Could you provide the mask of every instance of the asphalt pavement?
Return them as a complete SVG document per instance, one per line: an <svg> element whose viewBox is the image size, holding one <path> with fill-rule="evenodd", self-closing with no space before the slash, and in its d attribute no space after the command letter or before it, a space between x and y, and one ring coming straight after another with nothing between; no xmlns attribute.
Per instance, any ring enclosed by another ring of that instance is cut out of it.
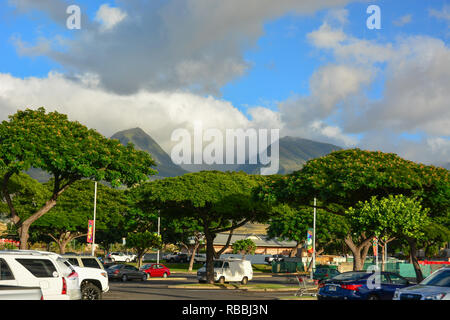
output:
<svg viewBox="0 0 450 320"><path fill-rule="evenodd" d="M146 281L134 281L122 282L110 281L110 290L102 296L104 300L268 300L279 299L289 296L293 296L295 292L279 292L275 291L265 292L257 292L232 289L199 289L173 288L174 285L186 285L198 283L195 274L179 273L175 273L166 279L158 278L152 278ZM249 285L256 284L288 284L294 288L298 288L298 285L285 276L273 276L265 274L255 274L253 280L249 282Z"/></svg>

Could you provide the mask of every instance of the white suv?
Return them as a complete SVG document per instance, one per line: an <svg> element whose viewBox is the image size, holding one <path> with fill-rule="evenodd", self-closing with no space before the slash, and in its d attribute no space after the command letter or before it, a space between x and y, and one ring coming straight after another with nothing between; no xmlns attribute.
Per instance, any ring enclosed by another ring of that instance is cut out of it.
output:
<svg viewBox="0 0 450 320"><path fill-rule="evenodd" d="M81 294L78 274L66 259L55 253L29 250L14 250L10 251L0 251L0 285L7 285L29 287L41 287L44 300L77 300L81 299Z"/></svg>
<svg viewBox="0 0 450 320"><path fill-rule="evenodd" d="M108 276L102 265L96 257L79 255L66 255L68 254L62 256L69 261L78 274L82 296L82 300L100 300L102 297L102 293L105 293L109 291L109 285Z"/></svg>
<svg viewBox="0 0 450 320"><path fill-rule="evenodd" d="M121 252L113 252L109 254L108 253L107 258L111 259L112 262L127 262L127 263L135 260L136 259L136 255L132 254L128 254Z"/></svg>

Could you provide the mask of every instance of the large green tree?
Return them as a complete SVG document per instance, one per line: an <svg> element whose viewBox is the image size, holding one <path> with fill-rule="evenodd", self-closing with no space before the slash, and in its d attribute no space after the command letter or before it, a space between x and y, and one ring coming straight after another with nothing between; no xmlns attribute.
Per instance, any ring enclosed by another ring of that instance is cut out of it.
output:
<svg viewBox="0 0 450 320"><path fill-rule="evenodd" d="M295 256L296 252L305 244L308 229L313 228L313 221L314 217L312 208L308 207L302 207L296 208L286 204L280 204L272 208L273 213L268 225L267 234L269 238L276 238L289 241L294 241L298 244L291 252L291 256ZM340 216L335 215L324 210L317 210L316 217L316 255L320 254L329 246L344 238L347 232L349 227L344 218Z"/></svg>
<svg viewBox="0 0 450 320"><path fill-rule="evenodd" d="M278 201L303 206L313 207L313 199L317 198L318 208L337 215L345 216L347 208L354 207L359 201L365 201L374 196L381 197L386 197L390 195L402 194L408 197L417 197L425 208L429 209L429 217L434 218L448 216L450 205L450 176L448 170L431 166L427 166L403 159L394 154L351 149L334 152L326 156L308 161L302 169L279 179L275 182L261 188L259 195L263 199L270 201ZM354 270L361 270L373 236L362 230L356 229L350 229L344 240L354 256Z"/></svg>
<svg viewBox="0 0 450 320"><path fill-rule="evenodd" d="M350 207L347 211L348 218L355 229L357 228L380 239L394 238L404 239L410 244L411 258L416 272L417 282L423 281L423 276L420 266L416 257L415 246L416 241L424 237L427 225L431 222L428 216L428 209L424 209L418 200L399 195L390 195L387 197L379 199L374 196L369 201L360 202L354 207Z"/></svg>
<svg viewBox="0 0 450 320"><path fill-rule="evenodd" d="M141 265L143 256L151 249L160 249L162 244L161 236L156 233L148 231L142 232L134 232L127 235L126 247L131 248L135 250L137 255L137 267L139 268Z"/></svg>
<svg viewBox="0 0 450 320"><path fill-rule="evenodd" d="M161 214L173 217L189 217L197 220L205 236L207 251L207 280L210 284L213 280L213 260L216 255L213 244L215 238L218 233L230 231L230 236L233 230L249 222L267 220L269 211L262 202L254 200L253 189L264 183L268 177L248 175L245 173L209 171L187 174L182 176L153 181L133 189L140 194L140 200L138 204L142 209L151 212L155 210L160 210Z"/></svg>
<svg viewBox="0 0 450 320"><path fill-rule="evenodd" d="M74 183L65 193L61 195L57 204L45 215L34 223L30 229L32 234L38 234L47 236L54 240L58 245L61 254L65 253L65 249L68 243L77 238L87 235L87 221L93 219L94 193L94 182L90 180L82 180ZM109 187L102 184L98 184L96 214L96 243L103 242L108 238L106 233L114 233L116 239L126 236L126 232L123 227L124 223L124 215L127 210L128 204L124 196L124 191ZM21 219L26 219L33 211L20 215ZM119 228L123 228L121 232L117 232ZM15 209L19 209L17 204ZM16 197L13 202L16 203Z"/></svg>
<svg viewBox="0 0 450 320"><path fill-rule="evenodd" d="M31 110L19 111L0 124L0 170L3 174L1 185L3 196L9 208L12 221L16 226L20 235L21 249L26 249L29 236L29 228L33 223L52 209L57 203L59 197L75 182L82 179L90 179L98 181L106 181L115 186L123 184L129 186L147 180L149 175L157 173L151 168L155 163L147 152L135 150L132 145L122 146L118 140L107 139L93 129L89 129L76 121L69 121L66 115L55 112L46 113L44 107L37 110ZM42 206L36 208L35 212L26 219L21 219L17 213L12 200L12 194L9 188L9 180L15 175L32 167L37 168L49 173L52 177L52 186L50 195Z"/></svg>

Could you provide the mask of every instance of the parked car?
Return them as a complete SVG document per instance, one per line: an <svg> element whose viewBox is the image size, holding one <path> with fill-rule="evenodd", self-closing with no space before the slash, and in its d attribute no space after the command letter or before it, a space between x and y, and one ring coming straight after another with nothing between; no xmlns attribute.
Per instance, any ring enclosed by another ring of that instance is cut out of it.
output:
<svg viewBox="0 0 450 320"><path fill-rule="evenodd" d="M318 280L319 282L323 282L323 281L334 277L335 276L339 275L340 273L337 269L331 268L317 268L313 274L313 278L314 280Z"/></svg>
<svg viewBox="0 0 450 320"><path fill-rule="evenodd" d="M0 300L43 300L43 296L42 291L40 287L28 287L16 286L0 285ZM1 281L1 274L0 279Z"/></svg>
<svg viewBox="0 0 450 320"><path fill-rule="evenodd" d="M166 266L162 264L158 264L154 263L155 264L148 264L144 265L139 269L142 271L146 273L147 273L148 277L162 277L166 278L171 275L170 274L170 269L166 267Z"/></svg>
<svg viewBox="0 0 450 320"><path fill-rule="evenodd" d="M330 279L324 281L319 285L318 300L340 299L345 300L391 300L393 297L396 290L402 288L412 285L408 280L395 273L389 272L379 272L375 274L371 272L359 271L351 271L342 273ZM379 285L374 281L377 276Z"/></svg>
<svg viewBox="0 0 450 320"><path fill-rule="evenodd" d="M107 269L108 278L112 280L121 280L124 282L131 280L136 279L144 281L147 280L147 273L141 271L135 267L130 265L122 264L120 264L111 266Z"/></svg>
<svg viewBox="0 0 450 320"><path fill-rule="evenodd" d="M194 258L194 263L202 263L206 262L206 254L196 254Z"/></svg>
<svg viewBox="0 0 450 320"><path fill-rule="evenodd" d="M79 255L63 255L70 263L78 274L79 276L80 287L83 300L99 300L102 298L102 294L109 291L109 284L107 272L105 271L103 266L96 257Z"/></svg>
<svg viewBox="0 0 450 320"><path fill-rule="evenodd" d="M393 300L450 300L450 268L446 267L438 270L434 272L420 283L416 285L401 289L397 290L394 295Z"/></svg>
<svg viewBox="0 0 450 320"><path fill-rule="evenodd" d="M277 262L279 261L283 261L285 257L284 255L277 254L275 255L270 256L272 257L267 257L265 258L265 262L268 264L272 264L273 261Z"/></svg>
<svg viewBox="0 0 450 320"><path fill-rule="evenodd" d="M184 253L180 253L176 254L170 254L165 256L165 260L169 263L186 263L188 262L190 257L188 254Z"/></svg>
<svg viewBox="0 0 450 320"><path fill-rule="evenodd" d="M13 250L11 251L0 251L0 264L1 274L0 285L31 287L40 287L42 291L43 300L76 300L81 299L81 292L78 274L66 259L55 253L29 250Z"/></svg>
<svg viewBox="0 0 450 320"><path fill-rule="evenodd" d="M220 259L214 261L214 281L218 282L222 284L226 282L240 282L245 285L253 278L253 271L251 263L249 260L235 259ZM197 271L197 277L199 282L206 282L206 264L201 268Z"/></svg>
<svg viewBox="0 0 450 320"><path fill-rule="evenodd" d="M128 254L121 252L111 252L105 257L113 262L130 262L136 259L136 256L132 254Z"/></svg>
<svg viewBox="0 0 450 320"><path fill-rule="evenodd" d="M104 270L104 267L102 263L99 258L91 256L87 256L75 254L64 254L63 257L69 261L71 265L81 267L86 267L100 269Z"/></svg>

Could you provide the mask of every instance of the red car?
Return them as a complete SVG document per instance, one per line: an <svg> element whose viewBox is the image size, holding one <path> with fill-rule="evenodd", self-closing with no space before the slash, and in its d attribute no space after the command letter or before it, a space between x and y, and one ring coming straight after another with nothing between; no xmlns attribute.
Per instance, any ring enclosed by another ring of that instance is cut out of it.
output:
<svg viewBox="0 0 450 320"><path fill-rule="evenodd" d="M147 264L141 267L140 270L145 272L147 273L149 277L162 277L166 278L170 275L170 271L167 267L162 264L158 264L154 263L156 264Z"/></svg>

